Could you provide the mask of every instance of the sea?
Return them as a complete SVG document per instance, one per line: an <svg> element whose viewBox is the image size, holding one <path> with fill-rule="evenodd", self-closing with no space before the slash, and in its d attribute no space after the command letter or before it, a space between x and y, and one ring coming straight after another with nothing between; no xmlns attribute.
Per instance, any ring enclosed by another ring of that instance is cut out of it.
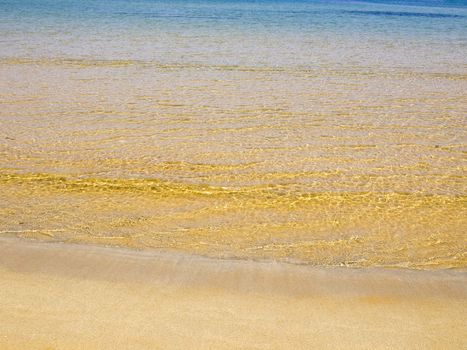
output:
<svg viewBox="0 0 467 350"><path fill-rule="evenodd" d="M286 262L319 266L398 267L417 269L467 268L467 1L419 0L346 1L282 0L0 0L0 235L47 241L125 247L132 249L173 251L219 258Z"/></svg>

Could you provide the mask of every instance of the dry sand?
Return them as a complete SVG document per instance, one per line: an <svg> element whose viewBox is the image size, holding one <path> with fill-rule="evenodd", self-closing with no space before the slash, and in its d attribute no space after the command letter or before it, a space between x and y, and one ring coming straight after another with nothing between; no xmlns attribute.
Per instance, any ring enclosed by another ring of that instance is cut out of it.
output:
<svg viewBox="0 0 467 350"><path fill-rule="evenodd" d="M142 252L111 248L36 242L10 238L0 238L0 349L353 349L467 349L467 343L467 275L465 271L422 271L375 269L319 268L286 264L211 259L164 252Z"/></svg>

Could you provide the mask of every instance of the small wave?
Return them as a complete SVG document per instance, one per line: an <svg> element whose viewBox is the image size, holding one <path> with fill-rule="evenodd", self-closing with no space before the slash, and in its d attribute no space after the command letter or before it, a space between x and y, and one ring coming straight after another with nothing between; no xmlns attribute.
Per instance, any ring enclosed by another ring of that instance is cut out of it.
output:
<svg viewBox="0 0 467 350"><path fill-rule="evenodd" d="M407 12L385 11L368 11L354 10L352 11L346 11L346 13L356 14L361 15L386 16L405 17L418 17L439 18L464 18L465 16L454 14L433 13L413 12Z"/></svg>

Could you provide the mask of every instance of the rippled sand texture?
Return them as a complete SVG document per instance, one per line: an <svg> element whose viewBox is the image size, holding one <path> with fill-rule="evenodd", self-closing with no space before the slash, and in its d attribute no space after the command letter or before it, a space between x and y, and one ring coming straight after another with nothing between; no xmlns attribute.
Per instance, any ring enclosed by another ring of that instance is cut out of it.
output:
<svg viewBox="0 0 467 350"><path fill-rule="evenodd" d="M37 4L25 12L24 5L11 0L2 4L0 55L0 233L55 241L84 242L144 248L171 248L214 256L285 260L324 265L376 265L427 268L466 267L467 261L465 230L467 226L466 175L467 70L466 9L367 4L271 3L239 4L234 2L166 4L162 2L84 2L80 5L62 1L51 7Z"/></svg>

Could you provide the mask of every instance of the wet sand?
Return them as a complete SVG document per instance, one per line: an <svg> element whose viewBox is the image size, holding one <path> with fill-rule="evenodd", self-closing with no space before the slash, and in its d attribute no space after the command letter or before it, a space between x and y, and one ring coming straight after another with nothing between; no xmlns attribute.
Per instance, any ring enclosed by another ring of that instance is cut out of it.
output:
<svg viewBox="0 0 467 350"><path fill-rule="evenodd" d="M68 244L42 243L14 238L0 238L0 349L207 349L350 349L459 349L467 347L464 332L467 326L467 274L463 271L421 271L386 269L321 268L286 264L233 260L219 260L168 252L144 252L121 249Z"/></svg>

